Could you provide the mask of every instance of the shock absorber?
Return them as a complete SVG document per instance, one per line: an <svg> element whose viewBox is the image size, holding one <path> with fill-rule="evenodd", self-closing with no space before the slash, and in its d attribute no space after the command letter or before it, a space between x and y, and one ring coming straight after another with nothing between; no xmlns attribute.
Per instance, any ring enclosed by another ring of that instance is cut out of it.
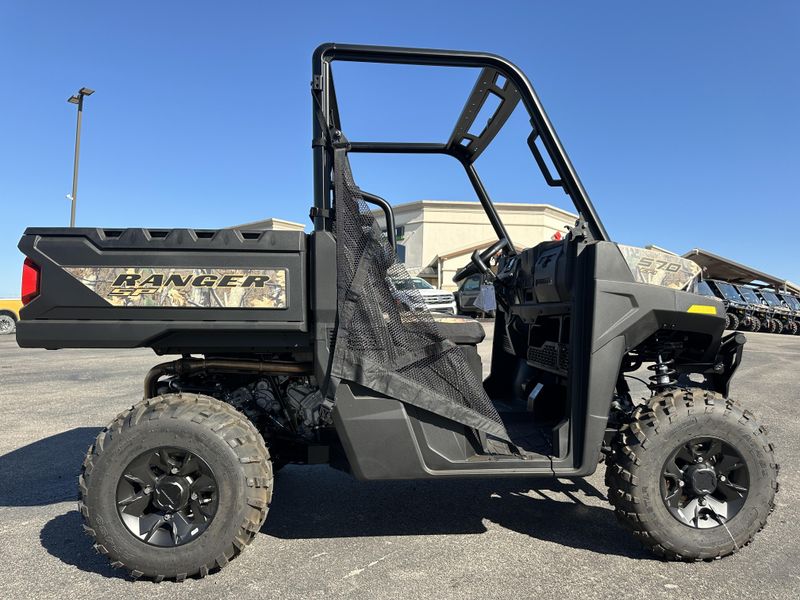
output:
<svg viewBox="0 0 800 600"><path fill-rule="evenodd" d="M675 376L677 372L672 366L675 360L669 359L664 359L662 352L657 352L654 364L648 366L648 369L655 373L649 377L651 383L650 387L657 393L664 391L670 387L674 387L677 383Z"/></svg>

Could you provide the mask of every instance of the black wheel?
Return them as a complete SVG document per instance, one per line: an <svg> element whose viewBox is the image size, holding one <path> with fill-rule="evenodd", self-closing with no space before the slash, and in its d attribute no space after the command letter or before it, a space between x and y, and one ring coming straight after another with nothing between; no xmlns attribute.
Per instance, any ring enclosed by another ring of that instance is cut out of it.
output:
<svg viewBox="0 0 800 600"><path fill-rule="evenodd" d="M740 324L740 321L737 315L733 313L725 313L728 321L728 325L725 329L737 330Z"/></svg>
<svg viewBox="0 0 800 600"><path fill-rule="evenodd" d="M774 506L778 471L772 446L767 439L764 429L755 422L753 415L716 393L699 389L679 389L656 395L645 405L636 408L630 425L617 436L613 443L606 474L610 500L620 521L646 546L659 556L672 560L707 560L726 556L747 545L764 525Z"/></svg>
<svg viewBox="0 0 800 600"><path fill-rule="evenodd" d="M796 335L800 334L800 322L799 324L796 320L794 323L794 327L793 334Z"/></svg>
<svg viewBox="0 0 800 600"><path fill-rule="evenodd" d="M784 327L783 323L779 320L778 319L774 319L774 329L773 333L779 334L783 332Z"/></svg>
<svg viewBox="0 0 800 600"><path fill-rule="evenodd" d="M5 311L0 311L0 335L8 335L13 334L16 330L16 319L14 315L10 313Z"/></svg>
<svg viewBox="0 0 800 600"><path fill-rule="evenodd" d="M752 332L756 332L760 331L761 327L761 320L755 316L751 316L749 320L748 329Z"/></svg>
<svg viewBox="0 0 800 600"><path fill-rule="evenodd" d="M94 540L95 549L108 557L114 567L124 567L136 578L144 576L159 581L166 578L181 581L187 577L205 575L224 566L249 544L264 522L271 497L273 476L268 452L260 435L246 417L228 405L212 398L191 394L170 394L143 401L120 415L98 435L96 443L88 449L79 480L81 512L85 521L85 529Z"/></svg>
<svg viewBox="0 0 800 600"><path fill-rule="evenodd" d="M725 324L724 328L725 330L729 330L730 329L731 321L731 314L726 312L725 315Z"/></svg>
<svg viewBox="0 0 800 600"><path fill-rule="evenodd" d="M770 318L766 317L761 321L761 331L769 333L773 333L775 327L774 320Z"/></svg>

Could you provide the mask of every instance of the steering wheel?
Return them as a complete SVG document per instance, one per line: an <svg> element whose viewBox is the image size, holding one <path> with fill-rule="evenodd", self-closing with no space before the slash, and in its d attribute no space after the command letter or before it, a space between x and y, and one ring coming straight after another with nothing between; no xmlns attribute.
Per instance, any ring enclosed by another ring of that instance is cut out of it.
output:
<svg viewBox="0 0 800 600"><path fill-rule="evenodd" d="M475 250L472 255L470 263L456 272L453 278L453 283L458 283L471 276L477 274L484 274L489 272L489 267L487 263L492 257L500 251L508 246L508 239L504 238L499 240L482 252Z"/></svg>

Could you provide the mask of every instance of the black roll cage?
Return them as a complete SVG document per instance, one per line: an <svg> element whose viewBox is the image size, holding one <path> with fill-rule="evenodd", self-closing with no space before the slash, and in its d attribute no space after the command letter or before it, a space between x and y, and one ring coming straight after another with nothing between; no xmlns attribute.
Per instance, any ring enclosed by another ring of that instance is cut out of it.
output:
<svg viewBox="0 0 800 600"><path fill-rule="evenodd" d="M506 248L514 253L514 246L473 164L495 137L521 100L527 111L533 128L527 143L548 185L562 188L569 197L585 223L589 236L596 241L611 241L606 231L530 82L522 71L508 60L493 54L473 52L327 43L315 49L312 60L312 97L314 200L312 215L315 231L330 231L332 226L332 149L330 132L341 130L340 120L331 67L333 61L481 68L481 72L447 143L349 141L349 152L415 154L441 154L453 156L462 164L498 238L507 241ZM501 102L481 133L477 135L468 133L489 95L495 95ZM387 232L392 210L384 200L371 194L365 194L365 200L379 205L387 216ZM558 174L554 178L536 143L539 139Z"/></svg>

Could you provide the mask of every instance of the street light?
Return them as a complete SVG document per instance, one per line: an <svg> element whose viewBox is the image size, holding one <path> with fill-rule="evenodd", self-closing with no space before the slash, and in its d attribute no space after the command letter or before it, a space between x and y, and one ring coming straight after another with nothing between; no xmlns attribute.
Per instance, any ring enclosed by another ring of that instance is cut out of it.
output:
<svg viewBox="0 0 800 600"><path fill-rule="evenodd" d="M76 94L68 98L68 102L77 105L77 116L76 137L74 159L74 163L73 180L71 198L71 206L70 227L75 227L78 174L80 145L81 123L84 97L93 94L94 90L84 87L82 87Z"/></svg>

